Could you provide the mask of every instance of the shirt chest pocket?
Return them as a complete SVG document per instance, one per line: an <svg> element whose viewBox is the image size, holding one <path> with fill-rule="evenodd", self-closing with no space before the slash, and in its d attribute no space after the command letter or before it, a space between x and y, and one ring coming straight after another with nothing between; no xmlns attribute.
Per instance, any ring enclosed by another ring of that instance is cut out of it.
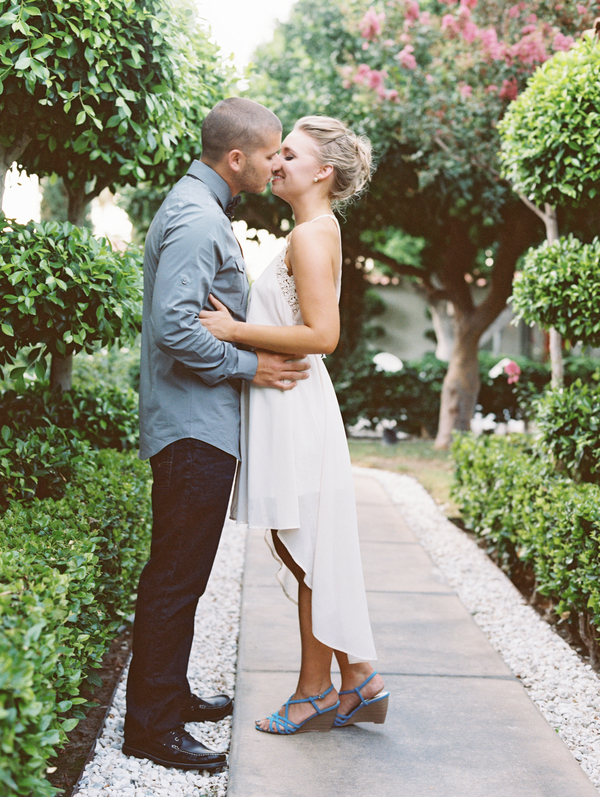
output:
<svg viewBox="0 0 600 797"><path fill-rule="evenodd" d="M218 291L218 298L228 307L233 310L245 310L248 296L249 286L244 259L240 254L228 258L223 264L215 280L214 288Z"/></svg>

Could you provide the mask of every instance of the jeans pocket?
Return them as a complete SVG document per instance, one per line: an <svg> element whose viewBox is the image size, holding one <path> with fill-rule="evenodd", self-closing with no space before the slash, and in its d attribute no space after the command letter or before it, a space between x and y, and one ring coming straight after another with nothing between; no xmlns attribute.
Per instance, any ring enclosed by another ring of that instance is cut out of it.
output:
<svg viewBox="0 0 600 797"><path fill-rule="evenodd" d="M150 460L153 476L153 487L158 488L169 488L171 484L172 469L174 450L174 444L169 444L157 454L150 458Z"/></svg>

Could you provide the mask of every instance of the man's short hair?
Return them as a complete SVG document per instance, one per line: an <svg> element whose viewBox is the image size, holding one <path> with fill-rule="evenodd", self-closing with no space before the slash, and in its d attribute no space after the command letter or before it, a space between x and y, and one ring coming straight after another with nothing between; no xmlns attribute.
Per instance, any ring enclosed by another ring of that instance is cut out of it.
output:
<svg viewBox="0 0 600 797"><path fill-rule="evenodd" d="M276 115L261 104L245 98L233 97L221 101L211 110L203 122L201 131L202 151L202 159L211 163L219 163L228 152L237 149L248 155L266 144L266 138L270 132L282 132L282 124Z"/></svg>

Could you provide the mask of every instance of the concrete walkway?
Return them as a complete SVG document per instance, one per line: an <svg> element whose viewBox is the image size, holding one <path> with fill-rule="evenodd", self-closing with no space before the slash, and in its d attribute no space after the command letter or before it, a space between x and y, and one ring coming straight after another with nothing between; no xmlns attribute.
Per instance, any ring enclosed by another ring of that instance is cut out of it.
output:
<svg viewBox="0 0 600 797"><path fill-rule="evenodd" d="M276 710L294 690L300 653L295 606L287 600L275 579L276 566L259 531L249 532L242 601L242 615L228 797L490 797L598 797L598 792L558 736L545 720L454 593L443 580L382 487L374 478L359 476L355 478L364 571L373 628L379 655L378 667L391 694L386 725L361 724L323 734L307 734L282 738L254 731L254 720Z"/></svg>

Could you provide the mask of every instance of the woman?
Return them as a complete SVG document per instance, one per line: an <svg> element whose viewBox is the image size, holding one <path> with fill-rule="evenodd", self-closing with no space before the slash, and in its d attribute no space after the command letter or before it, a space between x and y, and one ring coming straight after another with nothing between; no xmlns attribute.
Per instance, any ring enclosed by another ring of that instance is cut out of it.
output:
<svg viewBox="0 0 600 797"><path fill-rule="evenodd" d="M266 538L281 566L278 576L288 597L298 602L301 639L301 664L297 690L281 709L255 725L259 731L287 734L309 731L324 731L362 721L384 722L388 700L381 677L368 662L376 658L369 620L360 557L351 466L343 424L333 387L321 358L335 349L339 336L339 300L342 258L339 226L331 205L351 197L362 189L370 177L371 152L369 141L355 135L336 119L313 116L300 119L285 140L273 166L272 192L291 205L296 223L285 248L253 285L246 323L236 322L217 299L210 297L217 311L202 311L202 322L218 339L297 356L306 356L311 365L309 378L290 391L281 392L245 385L242 401L242 462L236 483L231 516L253 528L271 529ZM339 663L342 679L339 697L331 682L332 652Z"/></svg>

